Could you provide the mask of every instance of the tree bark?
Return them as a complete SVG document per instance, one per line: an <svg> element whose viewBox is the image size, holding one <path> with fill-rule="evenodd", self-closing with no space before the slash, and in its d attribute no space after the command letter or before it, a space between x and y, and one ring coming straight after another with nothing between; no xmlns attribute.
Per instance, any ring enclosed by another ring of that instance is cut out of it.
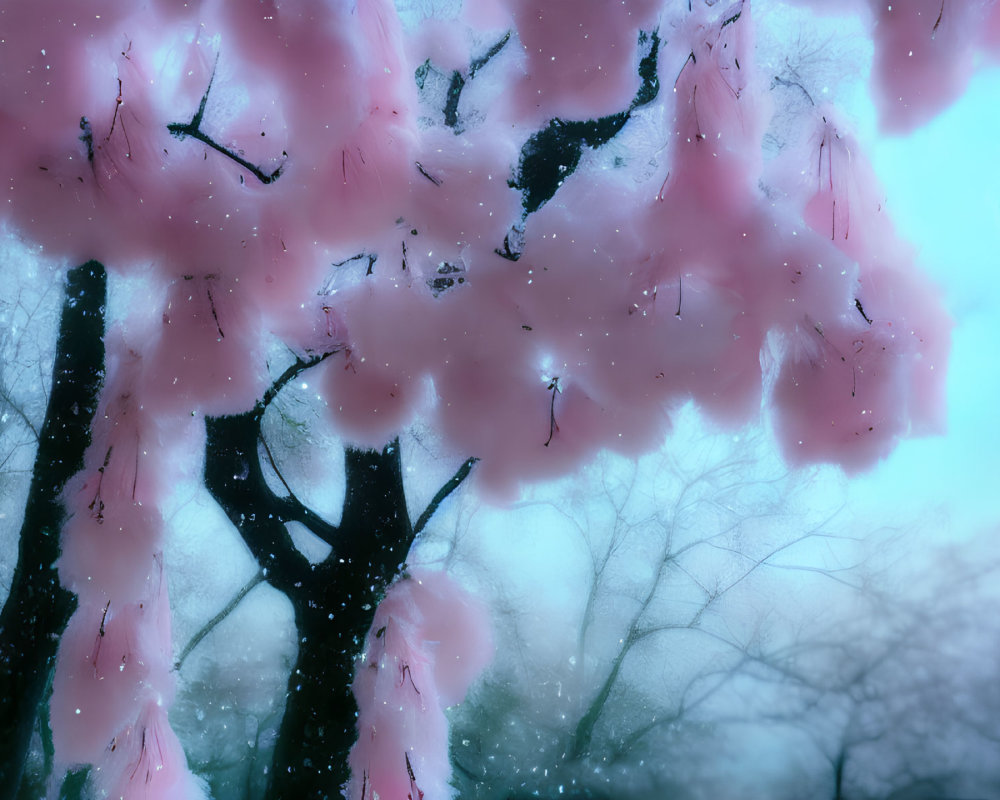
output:
<svg viewBox="0 0 1000 800"><path fill-rule="evenodd" d="M41 432L19 541L18 558L9 595L0 615L0 743L0 800L16 797L37 713L56 656L58 641L75 606L75 596L60 586L55 565L59 552L59 532L66 514L61 494L66 483L82 466L85 451L90 442L90 429L104 375L104 321L106 298L106 273L101 263L91 261L68 272L49 399Z"/></svg>
<svg viewBox="0 0 1000 800"><path fill-rule="evenodd" d="M279 732L267 792L269 800L300 800L336 797L349 777L348 754L356 738L357 707L350 689L354 665L385 589L398 572L415 535L407 509L398 441L380 451L346 449L346 492L340 526L329 525L303 506L293 496L279 497L267 486L260 462L258 446L261 422L266 406L284 383L285 375L253 410L238 416L207 419L205 484L236 526L270 583L292 601L299 640L296 662L289 676L286 706ZM284 523L298 520L332 546L331 554L320 564L309 564L292 542ZM456 487L472 467L469 462L452 479Z"/></svg>
<svg viewBox="0 0 1000 800"><path fill-rule="evenodd" d="M394 442L381 451L346 450L346 494L339 534L340 545L290 594L300 639L297 660L289 678L286 708L280 728L267 800L324 799L338 796L349 778L348 754L356 739L357 706L351 690L355 659L361 650L376 609L389 583L397 574L413 540L413 531L406 505L398 443Z"/></svg>

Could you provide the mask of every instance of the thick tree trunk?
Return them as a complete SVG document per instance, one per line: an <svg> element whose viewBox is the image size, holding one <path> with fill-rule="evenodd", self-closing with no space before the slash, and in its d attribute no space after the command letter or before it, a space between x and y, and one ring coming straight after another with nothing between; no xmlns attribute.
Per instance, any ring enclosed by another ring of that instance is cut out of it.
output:
<svg viewBox="0 0 1000 800"><path fill-rule="evenodd" d="M208 488L240 532L273 587L287 595L293 605L299 641L297 659L289 678L286 706L279 732L267 791L268 800L301 800L337 797L349 776L348 753L356 738L357 707L350 689L354 665L385 589L398 572L415 535L406 504L399 448L395 441L381 451L346 449L346 497L339 527L320 520L292 496L277 497L267 485L260 462L259 444L260 426L266 406L283 384L280 379L275 388L254 410L238 416L208 419L205 479ZM284 524L293 520L301 522L331 545L331 553L322 563L311 565L294 546ZM441 492L444 496L460 483L472 465L472 459Z"/></svg>
<svg viewBox="0 0 1000 800"><path fill-rule="evenodd" d="M106 274L102 265L93 261L69 271L60 323L51 390L41 433L19 543L18 558L9 595L0 616L0 743L0 800L16 797L36 717L55 658L59 639L74 608L74 596L60 586L54 564L59 554L59 533L65 514L61 493L67 481L82 467L84 453L90 441L90 427L103 379L104 361L103 337L106 296Z"/></svg>
<svg viewBox="0 0 1000 800"><path fill-rule="evenodd" d="M834 794L834 800L844 800L843 788L845 767L847 755L846 747L839 752L834 764L834 775L835 779Z"/></svg>
<svg viewBox="0 0 1000 800"><path fill-rule="evenodd" d="M275 750L267 795L268 800L300 798L336 798L349 777L348 754L356 738L357 706L350 688L356 654L371 622L376 600L360 586L349 587L330 571L322 569L316 575L332 579L323 587L316 585L311 597L294 603L299 645L296 663L289 677L286 705Z"/></svg>
<svg viewBox="0 0 1000 800"><path fill-rule="evenodd" d="M329 558L311 572L310 579L290 593L300 638L297 660L289 679L287 703L279 734L267 800L336 798L349 777L348 754L356 738L357 706L350 689L356 660L385 589L398 572L414 536L407 509L398 444L394 442L381 451L346 450L346 493L337 546Z"/></svg>

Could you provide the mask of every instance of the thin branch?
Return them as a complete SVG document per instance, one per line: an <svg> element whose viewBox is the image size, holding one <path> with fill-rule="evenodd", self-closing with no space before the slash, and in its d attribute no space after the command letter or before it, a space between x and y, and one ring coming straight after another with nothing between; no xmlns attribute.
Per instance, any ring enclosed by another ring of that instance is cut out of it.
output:
<svg viewBox="0 0 1000 800"><path fill-rule="evenodd" d="M234 610L250 591L265 580L264 571L260 569L251 580L244 585L223 609L210 620L191 638L174 663L174 670L179 671L187 658L190 654L204 638Z"/></svg>
<svg viewBox="0 0 1000 800"><path fill-rule="evenodd" d="M420 534L423 529L437 510L440 505L451 493L457 489L470 473L472 468L480 459L476 457L469 457L456 472L438 491L418 519L413 531L415 536Z"/></svg>
<svg viewBox="0 0 1000 800"><path fill-rule="evenodd" d="M2 387L0 387L0 397L22 420L32 433L35 440L38 441L39 437L39 433L36 427L28 417L20 406L14 402L9 393Z"/></svg>
<svg viewBox="0 0 1000 800"><path fill-rule="evenodd" d="M267 407L287 384L302 372L316 365L340 350L331 350L320 355L305 359L297 358L273 383L265 393L259 404L261 410Z"/></svg>
<svg viewBox="0 0 1000 800"><path fill-rule="evenodd" d="M273 471L287 492L289 496L294 497L294 493L278 468L275 460L267 442L262 433L260 433L258 438L264 449L270 465Z"/></svg>
<svg viewBox="0 0 1000 800"><path fill-rule="evenodd" d="M554 409L556 394L561 391L558 377L554 377L547 388L552 394L550 408L550 429L548 438L544 444L545 448L549 446L553 438L555 432L559 430L558 425L555 420Z"/></svg>
<svg viewBox="0 0 1000 800"><path fill-rule="evenodd" d="M168 131L180 140L188 136L202 142L240 165L265 185L274 182L281 174L284 168L284 164L279 165L272 173L266 173L259 167L244 159L235 152L219 144L201 130L201 125L204 115L208 98L215 76L215 68L205 92L202 97L197 111L189 123L171 123L167 125ZM287 157L287 152L282 154Z"/></svg>
<svg viewBox="0 0 1000 800"><path fill-rule="evenodd" d="M812 97L805 87L800 83L796 81L791 81L775 74L772 80L771 86L772 90L776 86L781 86L789 88L796 88L801 91L812 106L815 106L816 104Z"/></svg>
<svg viewBox="0 0 1000 800"><path fill-rule="evenodd" d="M470 79L474 78L477 72L481 69L494 57L498 54L509 41L511 36L511 32L507 31L502 38L497 41L485 54L475 59L470 63L469 74Z"/></svg>
<svg viewBox="0 0 1000 800"><path fill-rule="evenodd" d="M281 522L295 521L300 523L316 536L331 546L337 546L338 527L328 522L299 501L293 494L283 498L274 497L273 505Z"/></svg>
<svg viewBox="0 0 1000 800"><path fill-rule="evenodd" d="M436 186L440 186L442 183L441 179L436 177L429 173L419 161L414 161L415 165L420 173L424 177Z"/></svg>

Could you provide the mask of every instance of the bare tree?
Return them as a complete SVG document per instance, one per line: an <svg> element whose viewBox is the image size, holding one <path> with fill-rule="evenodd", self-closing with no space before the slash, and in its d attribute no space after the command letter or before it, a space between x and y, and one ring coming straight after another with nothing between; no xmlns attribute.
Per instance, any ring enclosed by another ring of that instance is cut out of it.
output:
<svg viewBox="0 0 1000 800"><path fill-rule="evenodd" d="M994 556L972 562L953 547L938 548L916 568L903 567L905 539L896 535L880 546L890 548L890 570L873 568L872 560L857 564L841 577L844 590L820 617L802 620L794 629L787 627L742 670L740 695L756 697L755 703L743 703L730 694L726 705L743 713L715 711L714 722L722 728L737 727L752 730L767 726L784 729L790 740L815 753L817 771L808 790L800 783L789 791L789 797L821 791L834 800L917 797L974 797L990 791L998 776L988 755L995 747L1000 731L995 722L997 701L990 670L981 666L992 658L983 648L994 646L1000 635L994 620L982 615L982 609L995 603L995 584L1000 568Z"/></svg>
<svg viewBox="0 0 1000 800"><path fill-rule="evenodd" d="M748 613L746 607L756 595L773 591L774 581L803 548L854 545L830 530L836 507L803 531L790 524L787 509L794 494L808 491L808 480L758 456L759 440L739 441L707 436L687 444L684 464L666 455L629 465L608 459L583 482L572 502L556 503L541 495L520 505L559 519L583 547L582 566L565 579L583 582L551 628L551 645L542 648L524 628L531 613L519 605L517 584L496 587L514 608L504 617L516 621L505 634L499 662L488 686L461 718L453 745L461 771L460 786L474 797L502 797L506 791L557 797L561 788L620 797L637 790L634 782L657 772L659 781L671 781L667 762L642 771L635 768L643 753L677 739L680 730L693 740L704 739L702 710L746 670L760 662L765 611ZM473 544L463 556L473 564L477 555Z"/></svg>

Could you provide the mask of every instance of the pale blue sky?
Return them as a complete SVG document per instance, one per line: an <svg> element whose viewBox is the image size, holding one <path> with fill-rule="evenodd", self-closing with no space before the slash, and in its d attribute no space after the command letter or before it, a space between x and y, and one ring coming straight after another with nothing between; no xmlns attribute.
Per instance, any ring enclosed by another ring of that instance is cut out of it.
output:
<svg viewBox="0 0 1000 800"><path fill-rule="evenodd" d="M918 245L921 265L939 285L955 321L948 381L949 425L947 436L905 442L883 466L854 486L856 498L904 512L926 501L946 504L951 520L951 535L961 536L984 524L995 528L1000 520L1000 498L996 492L1000 472L1000 419L996 416L1000 394L1000 359L996 339L1000 317L1000 146L996 135L1000 124L1000 69L995 68L978 73L964 98L929 124L905 138L879 137L870 144L872 161L885 186L889 209L905 237Z"/></svg>

